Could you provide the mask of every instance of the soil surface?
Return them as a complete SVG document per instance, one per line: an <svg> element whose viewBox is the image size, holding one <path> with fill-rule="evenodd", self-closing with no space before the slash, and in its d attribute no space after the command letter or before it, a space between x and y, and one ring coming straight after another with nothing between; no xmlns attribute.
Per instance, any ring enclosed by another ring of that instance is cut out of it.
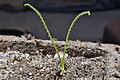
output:
<svg viewBox="0 0 120 80"><path fill-rule="evenodd" d="M120 50L119 52L120 46L111 44L92 43L90 42L82 42L78 40L74 41L69 41L67 48L67 55L65 59L65 65L66 73L62 76L60 76L60 63L58 59L58 58L55 57L56 55L55 51L52 45L50 40L43 40L39 39L22 37L8 36L4 36L0 35L0 80L120 80ZM64 41L55 41L60 52L63 53L63 47L65 43Z"/></svg>

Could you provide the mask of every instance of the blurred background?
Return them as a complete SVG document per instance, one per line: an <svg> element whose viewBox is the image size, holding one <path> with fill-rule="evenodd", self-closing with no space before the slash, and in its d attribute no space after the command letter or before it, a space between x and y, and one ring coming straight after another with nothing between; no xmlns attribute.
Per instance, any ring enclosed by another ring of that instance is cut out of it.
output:
<svg viewBox="0 0 120 80"><path fill-rule="evenodd" d="M120 0L0 0L0 34L5 35L13 35L20 36L24 34L28 34L30 33L37 38L44 39L49 39L45 30L38 16L28 7L24 7L23 4L25 3L29 3L33 5L40 11L41 11L44 18L46 22L53 37L57 39L58 40L65 40L68 28L69 28L70 24L77 14L83 11L85 11L89 10L91 13L91 15L89 16L85 15L80 18L76 23L74 26L72 31L71 32L70 39L72 40L76 40L78 39L82 41L90 41L95 42L100 41L106 43L111 43L118 44L120 45Z"/></svg>

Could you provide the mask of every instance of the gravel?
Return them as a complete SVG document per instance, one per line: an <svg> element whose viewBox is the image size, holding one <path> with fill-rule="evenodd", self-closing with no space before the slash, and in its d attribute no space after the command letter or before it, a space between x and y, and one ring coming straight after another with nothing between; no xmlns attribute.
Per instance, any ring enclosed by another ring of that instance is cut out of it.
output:
<svg viewBox="0 0 120 80"><path fill-rule="evenodd" d="M120 52L119 50L120 46L111 44L103 44L99 45L96 43L87 42L73 41L69 41L69 44L67 48L67 52L65 60L65 68L66 72L62 77L60 74L60 63L56 56L55 51L50 41L37 39L28 40L17 37L5 36L0 36L0 80L120 80ZM62 56L63 50L62 46L64 45L64 41L56 41L58 47L61 54ZM117 52L116 50L117 47ZM13 37L13 41L12 39Z"/></svg>

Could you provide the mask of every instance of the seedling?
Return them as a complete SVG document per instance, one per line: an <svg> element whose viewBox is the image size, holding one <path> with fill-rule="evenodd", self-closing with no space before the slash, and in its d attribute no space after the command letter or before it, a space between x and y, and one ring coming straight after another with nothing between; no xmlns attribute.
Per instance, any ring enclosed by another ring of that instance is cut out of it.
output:
<svg viewBox="0 0 120 80"><path fill-rule="evenodd" d="M48 35L48 36L50 39L53 45L57 55L58 55L58 58L60 62L61 68L61 73L59 74L63 75L65 72L64 59L65 59L66 49L68 42L70 33L75 23L79 18L80 17L86 14L90 15L90 12L89 11L85 11L81 13L80 13L75 17L70 26L67 33L66 38L66 42L64 46L64 50L63 57L61 58L57 47L53 38L51 35L50 31L49 30L43 17L42 16L42 15L36 8L31 5L32 4L26 3L28 4L24 4L24 6L28 6L34 11L36 11L34 12L38 15L41 20L41 22L42 22L45 29Z"/></svg>

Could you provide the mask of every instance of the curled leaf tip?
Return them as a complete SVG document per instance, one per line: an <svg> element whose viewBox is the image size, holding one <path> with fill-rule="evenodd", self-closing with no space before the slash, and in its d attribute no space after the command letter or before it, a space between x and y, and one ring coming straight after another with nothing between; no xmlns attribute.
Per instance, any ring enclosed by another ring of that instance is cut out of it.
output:
<svg viewBox="0 0 120 80"><path fill-rule="evenodd" d="M31 5L27 3L25 4L23 5L26 6Z"/></svg>
<svg viewBox="0 0 120 80"><path fill-rule="evenodd" d="M90 11L88 11L88 15L90 15Z"/></svg>

